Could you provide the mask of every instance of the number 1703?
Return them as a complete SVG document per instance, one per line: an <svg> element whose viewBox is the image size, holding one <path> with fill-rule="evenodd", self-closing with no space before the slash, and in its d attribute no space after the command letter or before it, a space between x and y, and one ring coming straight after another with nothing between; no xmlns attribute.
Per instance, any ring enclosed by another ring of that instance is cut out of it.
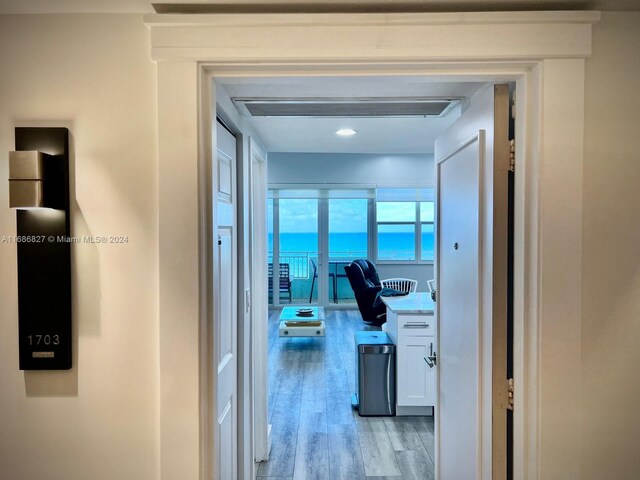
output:
<svg viewBox="0 0 640 480"><path fill-rule="evenodd" d="M36 334L34 335L29 335L27 336L29 343L29 345L33 346L42 345L60 345L60 335L56 334L52 335L46 334Z"/></svg>

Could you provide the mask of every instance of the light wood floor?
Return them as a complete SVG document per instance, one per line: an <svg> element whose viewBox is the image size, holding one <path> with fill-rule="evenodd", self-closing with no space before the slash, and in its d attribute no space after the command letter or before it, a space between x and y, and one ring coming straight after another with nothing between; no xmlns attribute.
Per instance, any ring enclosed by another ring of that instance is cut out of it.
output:
<svg viewBox="0 0 640 480"><path fill-rule="evenodd" d="M326 338L278 338L279 310L270 312L269 325L269 413L272 426L272 446L269 461L259 465L258 476L281 480L288 479L347 480L368 479L407 479L426 480L434 478L433 454L433 417L361 417L352 410L350 396L355 387L355 360L354 331L379 328L364 325L357 310L339 311L326 311Z"/></svg>

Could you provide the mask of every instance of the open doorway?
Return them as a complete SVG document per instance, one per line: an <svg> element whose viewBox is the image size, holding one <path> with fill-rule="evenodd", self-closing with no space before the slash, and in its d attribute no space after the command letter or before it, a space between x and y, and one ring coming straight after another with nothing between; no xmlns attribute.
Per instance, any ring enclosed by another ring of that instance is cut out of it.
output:
<svg viewBox="0 0 640 480"><path fill-rule="evenodd" d="M497 12L487 13L309 14L197 15L150 15L144 19L151 32L151 57L158 62L159 163L160 289L159 303L161 384L160 400L162 476L216 476L220 444L216 444L215 412L219 379L210 368L217 351L210 326L220 320L210 308L215 280L208 268L214 247L211 232L211 145L210 133L218 96L209 88L213 79L232 76L429 75L445 80L474 79L481 81L517 81L516 205L514 254L515 448L515 477L529 478L579 464L577 449L563 450L566 445L578 445L580 436L576 415L580 402L578 390L566 388L567 379L580 378L580 338L581 212L581 167L583 158L584 62L591 53L591 27L600 19L599 12ZM483 459L483 478L490 478L490 464ZM243 405L242 417L249 418L253 414ZM570 30L572 42L565 41Z"/></svg>
<svg viewBox="0 0 640 480"><path fill-rule="evenodd" d="M267 211L268 239L268 268L268 296L271 304L266 339L269 370L267 421L272 425L270 461L259 465L258 476L316 476L322 478L365 478L372 475L408 478L432 478L435 473L433 390L421 397L426 403L415 402L416 394L398 416L364 418L351 411L351 395L356 387L356 369L353 339L355 331L380 331L380 327L365 325L354 301L340 291L339 262L345 264L360 257L373 260L384 278L414 278L418 292L427 293L427 281L434 277L435 174L432 142L460 117L474 94L487 86L475 81L445 85L406 78L396 88L406 87L411 80L422 90L423 96L392 97L411 113L405 114L400 110L386 117L377 112L368 118L378 124L374 134L380 142L376 152L370 141L359 151L347 151L350 147L332 138L328 151L319 151L317 137L341 130L335 126L353 121L353 117L328 114L311 118L335 123L324 132L317 125L298 131L291 124L292 116L300 127L301 117L291 113L291 96L280 102L274 86L263 102L245 86L270 90L265 80L235 84L236 79L225 79L217 93L225 92L240 110L255 111L258 103L265 113L267 99L273 106L288 102L288 114L250 116L248 121L255 137L266 146L270 171ZM327 332L322 338L281 338L278 329L282 306L316 305L341 309L326 311ZM417 114L410 109L423 100L445 103L435 115ZM416 120L412 139L393 132L395 119L407 129L407 117ZM350 236L355 248L332 249L341 233ZM366 86L389 89L394 79L384 78L377 83L370 77ZM318 104L324 103L310 79L302 79L298 88L311 86ZM287 132L295 148L278 138L278 130ZM344 89L350 79L339 78L334 83ZM365 122L352 129L359 133L369 128ZM449 95L428 96L423 91L438 91ZM352 86L362 90L361 79L352 79ZM310 146L301 146L299 139L305 136ZM390 97L378 97L381 103L391 103ZM331 79L318 82L330 89ZM404 375L406 380L410 367L403 363ZM341 215L343 209L351 209L349 216ZM354 93L351 101L363 99ZM281 86L283 79L270 80ZM279 93L290 95L290 88ZM335 98L335 90L326 98Z"/></svg>

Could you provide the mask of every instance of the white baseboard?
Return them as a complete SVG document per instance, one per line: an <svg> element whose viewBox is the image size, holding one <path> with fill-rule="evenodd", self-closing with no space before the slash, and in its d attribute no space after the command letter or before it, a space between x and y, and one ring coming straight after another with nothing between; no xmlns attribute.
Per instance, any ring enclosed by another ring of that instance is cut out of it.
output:
<svg viewBox="0 0 640 480"><path fill-rule="evenodd" d="M429 406L396 406L396 416L433 416L433 407Z"/></svg>

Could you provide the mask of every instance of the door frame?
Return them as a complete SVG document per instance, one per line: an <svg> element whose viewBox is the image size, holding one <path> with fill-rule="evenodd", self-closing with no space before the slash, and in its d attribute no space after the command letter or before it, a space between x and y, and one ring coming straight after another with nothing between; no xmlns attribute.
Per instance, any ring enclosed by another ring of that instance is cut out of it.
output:
<svg viewBox="0 0 640 480"><path fill-rule="evenodd" d="M484 13L153 15L144 17L151 34L151 57L158 62L159 212L159 242L160 478L211 479L215 462L211 413L216 398L209 366L214 352L210 324L216 320L210 309L212 286L209 261L211 249L211 152L214 147L208 131L217 106L210 79L223 76L423 75L445 80L516 81L516 157L514 310L515 403L514 426L514 470L516 478L579 477L579 416L581 281L582 168L584 119L584 62L591 52L591 27L601 18L598 12L490 12Z"/></svg>

